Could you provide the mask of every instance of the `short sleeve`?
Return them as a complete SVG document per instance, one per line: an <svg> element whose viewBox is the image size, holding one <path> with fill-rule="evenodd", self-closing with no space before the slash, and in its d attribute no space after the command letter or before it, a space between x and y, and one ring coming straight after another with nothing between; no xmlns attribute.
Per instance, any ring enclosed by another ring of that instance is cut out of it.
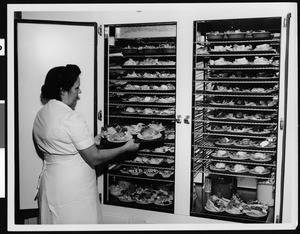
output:
<svg viewBox="0 0 300 234"><path fill-rule="evenodd" d="M83 115L82 114L77 112L73 112L67 119L67 122L65 123L66 131L72 141L74 145L77 150L82 150L87 148L93 145L94 143L94 138L91 131L88 126Z"/></svg>

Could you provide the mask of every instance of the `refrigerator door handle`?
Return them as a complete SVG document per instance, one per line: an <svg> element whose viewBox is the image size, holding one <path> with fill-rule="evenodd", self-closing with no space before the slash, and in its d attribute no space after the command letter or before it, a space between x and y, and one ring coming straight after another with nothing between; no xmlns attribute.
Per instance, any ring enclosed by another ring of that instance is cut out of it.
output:
<svg viewBox="0 0 300 234"><path fill-rule="evenodd" d="M187 115L186 116L184 119L184 123L186 124L190 124L190 120L189 122L190 117L191 116Z"/></svg>
<svg viewBox="0 0 300 234"><path fill-rule="evenodd" d="M176 122L180 124L181 122L181 115L177 115Z"/></svg>

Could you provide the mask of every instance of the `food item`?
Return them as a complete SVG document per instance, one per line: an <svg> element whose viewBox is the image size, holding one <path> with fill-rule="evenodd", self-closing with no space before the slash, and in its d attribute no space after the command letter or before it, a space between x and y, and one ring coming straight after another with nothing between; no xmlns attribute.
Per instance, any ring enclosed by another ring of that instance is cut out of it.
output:
<svg viewBox="0 0 300 234"><path fill-rule="evenodd" d="M233 140L226 137L221 138L219 139L219 143L224 144L228 144L233 142Z"/></svg>
<svg viewBox="0 0 300 234"><path fill-rule="evenodd" d="M237 118L244 118L244 114L241 112L237 112L235 116Z"/></svg>
<svg viewBox="0 0 300 234"><path fill-rule="evenodd" d="M265 172L266 171L265 167L261 166L257 166L254 168L254 172L259 173L260 174Z"/></svg>
<svg viewBox="0 0 300 234"><path fill-rule="evenodd" d="M225 209L228 203L228 200L224 198L220 198L214 195L213 195L208 198L205 208L210 211L215 212L223 212Z"/></svg>
<svg viewBox="0 0 300 234"><path fill-rule="evenodd" d="M235 166L234 164L233 171L237 172L241 172L246 171L246 167L244 165L240 164L236 164Z"/></svg>
<svg viewBox="0 0 300 234"><path fill-rule="evenodd" d="M159 132L165 129L165 127L161 124L163 123L158 123L156 124L152 123L148 125L149 127Z"/></svg>
<svg viewBox="0 0 300 234"><path fill-rule="evenodd" d="M220 169L225 169L226 168L226 164L224 163L216 163L215 166L215 168Z"/></svg>
<svg viewBox="0 0 300 234"><path fill-rule="evenodd" d="M226 209L227 212L233 214L242 214L243 212L243 206L246 204L237 196L239 195L233 195L233 196L229 202L228 203Z"/></svg>
<svg viewBox="0 0 300 234"><path fill-rule="evenodd" d="M131 107L127 107L129 108L126 108L126 112L133 113L135 112L135 109Z"/></svg>
<svg viewBox="0 0 300 234"><path fill-rule="evenodd" d="M174 172L170 170L160 170L159 173L162 177L167 178L171 176Z"/></svg>
<svg viewBox="0 0 300 234"><path fill-rule="evenodd" d="M217 153L218 158L219 157L226 156L228 152L224 150L218 150Z"/></svg>
<svg viewBox="0 0 300 234"><path fill-rule="evenodd" d="M145 174L150 177L151 177L155 176L158 172L158 170L157 169L149 168L144 170L144 174Z"/></svg>
<svg viewBox="0 0 300 234"><path fill-rule="evenodd" d="M236 156L244 158L244 157L248 156L248 153L243 151L238 151L236 154Z"/></svg>
<svg viewBox="0 0 300 234"><path fill-rule="evenodd" d="M245 138L241 140L243 141L239 142L243 145L250 145L251 141L249 140L251 139Z"/></svg>
<svg viewBox="0 0 300 234"><path fill-rule="evenodd" d="M150 126L146 126L142 128L140 132L142 136L142 137L147 139L148 138L153 138L154 135L158 134L158 131L153 128L150 127Z"/></svg>
<svg viewBox="0 0 300 234"><path fill-rule="evenodd" d="M235 59L233 63L234 64L248 64L249 62L245 57L243 58Z"/></svg>
<svg viewBox="0 0 300 234"><path fill-rule="evenodd" d="M115 196L119 196L123 194L122 193L124 189L124 188L118 185L110 185L109 190L111 195Z"/></svg>

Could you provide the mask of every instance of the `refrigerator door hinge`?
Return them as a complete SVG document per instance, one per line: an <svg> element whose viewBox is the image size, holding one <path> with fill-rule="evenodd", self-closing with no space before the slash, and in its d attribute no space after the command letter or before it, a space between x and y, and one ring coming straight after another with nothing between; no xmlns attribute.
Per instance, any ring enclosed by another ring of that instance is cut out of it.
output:
<svg viewBox="0 0 300 234"><path fill-rule="evenodd" d="M283 25L284 29L286 26L286 18L284 18Z"/></svg>
<svg viewBox="0 0 300 234"><path fill-rule="evenodd" d="M102 121L102 110L99 110L97 116L98 120L101 121Z"/></svg>
<svg viewBox="0 0 300 234"><path fill-rule="evenodd" d="M99 193L99 197L100 205L102 202L102 195L103 194Z"/></svg>
<svg viewBox="0 0 300 234"><path fill-rule="evenodd" d="M280 130L283 130L284 126L284 119L282 118L280 118Z"/></svg>
<svg viewBox="0 0 300 234"><path fill-rule="evenodd" d="M275 223L279 223L279 215L276 215Z"/></svg>
<svg viewBox="0 0 300 234"><path fill-rule="evenodd" d="M102 30L103 32L102 25L99 25L98 28L98 32L99 36L102 36Z"/></svg>

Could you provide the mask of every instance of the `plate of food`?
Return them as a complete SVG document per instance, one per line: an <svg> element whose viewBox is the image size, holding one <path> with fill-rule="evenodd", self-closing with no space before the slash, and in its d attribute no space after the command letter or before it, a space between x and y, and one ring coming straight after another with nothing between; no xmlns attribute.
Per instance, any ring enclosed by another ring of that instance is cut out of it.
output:
<svg viewBox="0 0 300 234"><path fill-rule="evenodd" d="M211 195L207 200L206 204L204 208L208 211L216 213L224 212L228 201L218 197L214 195Z"/></svg>
<svg viewBox="0 0 300 234"><path fill-rule="evenodd" d="M140 140L150 141L158 139L163 136L162 135L159 131L158 131L148 126L146 126L141 129L140 133L138 133L137 138L142 139Z"/></svg>
<svg viewBox="0 0 300 234"><path fill-rule="evenodd" d="M261 202L257 200L253 201L248 201L246 205L243 206L244 210L244 213L249 216L258 218L263 217L265 217L268 213L268 205Z"/></svg>
<svg viewBox="0 0 300 234"><path fill-rule="evenodd" d="M222 137L224 138L221 138L217 141L215 143L216 145L221 146L232 146L234 144L234 140L230 139L226 137Z"/></svg>
<svg viewBox="0 0 300 234"><path fill-rule="evenodd" d="M214 171L227 171L228 169L228 168L227 164L220 162L213 164L210 165L210 169Z"/></svg>
<svg viewBox="0 0 300 234"><path fill-rule="evenodd" d="M250 160L257 162L267 162L272 160L272 157L271 159L270 155L264 153L256 152L258 153L253 153L250 157L249 156Z"/></svg>
<svg viewBox="0 0 300 234"><path fill-rule="evenodd" d="M126 194L124 194L118 197L118 199L122 202L134 202L134 199L130 196L132 195Z"/></svg>
<svg viewBox="0 0 300 234"><path fill-rule="evenodd" d="M225 209L225 213L226 211L227 213L235 215L239 215L244 213L243 211L243 207L245 204L238 196L234 194L228 203Z"/></svg>
<svg viewBox="0 0 300 234"><path fill-rule="evenodd" d="M149 164L157 165L161 164L164 160L163 158L158 158L152 157L149 162Z"/></svg>
<svg viewBox="0 0 300 234"><path fill-rule="evenodd" d="M120 169L120 172L124 174L130 174L129 170L131 169L127 167L122 167L124 168Z"/></svg>
<svg viewBox="0 0 300 234"><path fill-rule="evenodd" d="M210 155L215 158L227 158L231 155L230 154L228 151L224 150L217 150L216 152L212 152Z"/></svg>
<svg viewBox="0 0 300 234"><path fill-rule="evenodd" d="M249 159L249 155L250 156L247 152L241 151L239 151L235 153L231 155L230 154L230 158L234 160L245 160Z"/></svg>
<svg viewBox="0 0 300 234"><path fill-rule="evenodd" d="M139 168L131 168L130 170L129 168L129 173L136 176L141 175L143 172L143 170Z"/></svg>
<svg viewBox="0 0 300 234"><path fill-rule="evenodd" d="M271 149L276 148L276 144L267 140L260 142L253 145L257 148L262 148Z"/></svg>
<svg viewBox="0 0 300 234"><path fill-rule="evenodd" d="M248 147L252 147L254 143L249 139L247 138L245 138L240 141L236 141L235 140L234 145L238 147L243 147L247 148Z"/></svg>
<svg viewBox="0 0 300 234"><path fill-rule="evenodd" d="M149 177L154 177L157 173L158 175L158 170L153 168L148 168L144 170L144 174Z"/></svg>
<svg viewBox="0 0 300 234"><path fill-rule="evenodd" d="M142 195L144 194L139 194L141 195L138 195L134 197L134 201L139 204L146 205L146 204L150 204L154 203L154 199L151 195L151 197L145 196Z"/></svg>
<svg viewBox="0 0 300 234"><path fill-rule="evenodd" d="M217 125L213 124L211 125L206 128L208 130L206 131L213 132L219 133L227 131L227 128L229 128L225 125Z"/></svg>
<svg viewBox="0 0 300 234"><path fill-rule="evenodd" d="M271 171L266 168L262 166L257 166L252 169L248 171L252 174L259 175L266 175L270 173L270 172Z"/></svg>
<svg viewBox="0 0 300 234"><path fill-rule="evenodd" d="M245 165L239 164L235 164L234 166L230 167L229 171L233 173L245 173L249 171L247 167Z"/></svg>
<svg viewBox="0 0 300 234"><path fill-rule="evenodd" d="M126 126L124 127L126 127L128 132L132 135L137 135L140 131L144 125L143 123L139 123L137 124L133 124Z"/></svg>
<svg viewBox="0 0 300 234"><path fill-rule="evenodd" d="M128 141L132 139L133 137L129 132L119 131L121 132L117 132L108 136L107 139L109 142L114 143L123 143Z"/></svg>
<svg viewBox="0 0 300 234"><path fill-rule="evenodd" d="M168 206L172 204L173 202L172 196L159 196L155 198L154 204L160 206Z"/></svg>
<svg viewBox="0 0 300 234"><path fill-rule="evenodd" d="M175 173L173 172L175 171L167 170L160 170L159 173L163 178L168 178Z"/></svg>

